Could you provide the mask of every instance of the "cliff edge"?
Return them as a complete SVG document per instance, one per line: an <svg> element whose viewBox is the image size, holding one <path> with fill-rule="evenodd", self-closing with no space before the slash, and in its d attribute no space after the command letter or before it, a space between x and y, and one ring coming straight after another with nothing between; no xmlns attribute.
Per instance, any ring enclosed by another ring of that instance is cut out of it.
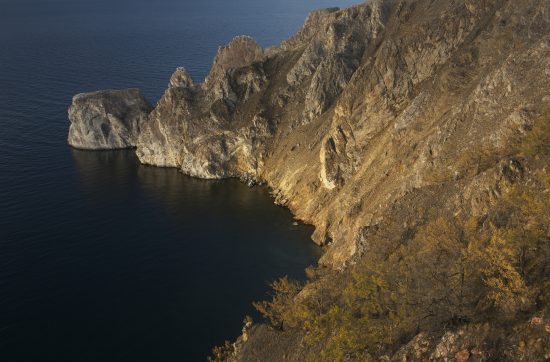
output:
<svg viewBox="0 0 550 362"><path fill-rule="evenodd" d="M266 183L271 189L276 202L289 208L297 218L316 227L312 239L326 250L320 262L329 276L313 280L295 298L309 299L318 286L343 277L351 266L359 265L372 256L381 266L394 258L404 262L411 257L403 251L416 247L431 258L427 264L438 265L441 255L420 247L418 236L431 227L449 230L442 220L474 219L479 233L505 225L501 211L503 199L519 187L535 184L539 174L547 175L550 165L547 154L525 156L517 146L533 133L536 122L547 126L550 101L550 2L541 0L373 0L345 9L333 8L312 12L299 32L279 45L263 50L252 38L241 36L220 49L204 82L195 84L184 68L177 68L157 105L137 128L136 153L142 163L166 167L175 167L192 176L212 179L234 177L253 183ZM301 360L303 330L278 333L263 326L254 328L242 354L230 358L267 360L271 358ZM441 357L436 348L443 333L413 337L432 316L440 328L480 319L475 316L445 315L432 311L396 339L379 344L396 346L405 340L432 344L421 354L413 344L397 353L391 360L460 358L454 353ZM388 282L372 288L379 291L394 282L396 296L408 283L393 280L389 273ZM479 325L470 326L473 336L495 327ZM415 300L420 308L440 300ZM262 350L260 341L264 339L277 346ZM387 319L400 311L386 310ZM542 326L532 333L544 335ZM459 252L451 260L462 260ZM527 330L520 322L516 328ZM539 186L541 195L548 191Z"/></svg>
<svg viewBox="0 0 550 362"><path fill-rule="evenodd" d="M338 268L365 249L369 234L391 219L390 214L404 205L422 207L434 200L429 191L440 187L446 195L439 208L467 213L483 213L491 199L473 184L483 182L465 166L476 153L504 155L514 137L527 131L549 103L548 3L543 1L409 1L371 1L346 9L330 9L313 12L297 34L279 46L263 50L250 37L238 37L220 50L204 83L194 84L185 69L177 69L165 93L142 127L137 140L137 156L145 164L175 167L190 175L205 178L236 177L251 181L264 182L272 189L277 202L290 208L297 218L316 226L313 241L327 247L321 263ZM420 222L417 212L403 214L401 234ZM485 185L487 195L497 185Z"/></svg>

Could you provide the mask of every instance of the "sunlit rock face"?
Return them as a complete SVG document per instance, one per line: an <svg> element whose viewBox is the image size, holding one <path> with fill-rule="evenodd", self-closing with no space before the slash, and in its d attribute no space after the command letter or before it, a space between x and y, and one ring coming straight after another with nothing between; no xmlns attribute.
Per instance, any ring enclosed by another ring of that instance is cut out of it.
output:
<svg viewBox="0 0 550 362"><path fill-rule="evenodd" d="M548 2L533 0L372 0L346 9L334 8L313 12L298 33L278 46L264 50L250 37L237 37L228 45L219 49L210 72L203 83L194 83L183 67L176 70L165 93L145 122L140 123L136 152L141 162L153 165L175 167L190 175L203 178L239 177L248 181L268 183L277 202L290 208L299 219L315 225L314 242L328 247L320 263L337 268L343 267L356 256L368 251L370 235L382 229L389 235L405 235L428 218L433 207L440 213L484 214L501 190L523 176L519 171L510 176L508 170L521 170L521 160L502 160L514 139L525 133L548 105L550 57L548 42ZM469 167L480 154L500 161L477 168Z"/></svg>
<svg viewBox="0 0 550 362"><path fill-rule="evenodd" d="M68 143L75 148L92 150L103 149L117 149L130 148L136 145L141 126L146 120L152 108L148 104L138 89L126 89L122 90L108 90L75 95L68 110L70 123Z"/></svg>

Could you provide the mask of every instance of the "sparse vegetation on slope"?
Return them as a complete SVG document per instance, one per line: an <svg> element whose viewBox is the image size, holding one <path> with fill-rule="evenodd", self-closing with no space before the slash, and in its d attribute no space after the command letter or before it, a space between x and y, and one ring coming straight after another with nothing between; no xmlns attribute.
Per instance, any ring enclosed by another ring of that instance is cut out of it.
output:
<svg viewBox="0 0 550 362"><path fill-rule="evenodd" d="M313 361L367 360L396 354L400 345L422 332L441 334L445 331L489 323L488 329L510 328L534 315L548 315L548 290L550 278L550 153L547 146L550 135L549 118L541 118L519 145L517 155L523 165L533 167L526 180L511 187L491 209L488 215L480 218L468 215L447 218L441 217L430 220L407 239L398 241L379 238L368 240L369 251L346 271L319 278L314 277L305 285L301 294L291 298L282 285L296 285L284 278L274 283L274 298L270 301L255 304L274 326L301 329L306 350ZM477 344L467 347L485 352L484 360L502 360L511 358L505 347L507 338L490 329ZM534 359L541 360L548 357L550 339L547 332L539 349L529 351Z"/></svg>

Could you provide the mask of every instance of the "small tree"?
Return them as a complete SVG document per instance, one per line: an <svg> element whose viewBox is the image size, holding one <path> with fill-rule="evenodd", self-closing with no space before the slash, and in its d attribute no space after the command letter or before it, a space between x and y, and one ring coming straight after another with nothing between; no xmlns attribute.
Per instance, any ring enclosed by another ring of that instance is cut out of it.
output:
<svg viewBox="0 0 550 362"><path fill-rule="evenodd" d="M398 295L401 313L418 326L432 321L435 328L440 322L455 323L467 320L473 312L472 306L477 302L479 292L475 286L479 283L475 265L464 233L459 223L439 218L421 228L410 243L403 247L393 257L393 270L387 271L396 286L394 288Z"/></svg>
<svg viewBox="0 0 550 362"><path fill-rule="evenodd" d="M235 351L234 347L229 341L225 341L222 346L216 346L212 349L211 356L208 356L207 359L208 362L228 362L233 360Z"/></svg>
<svg viewBox="0 0 550 362"><path fill-rule="evenodd" d="M539 183L536 187L533 185L520 187L516 186L502 202L510 216L507 226L500 229L492 226L492 236L487 247L481 250L482 258L486 264L483 270L485 283L489 289L488 298L489 302L512 317L515 313L526 309L535 304L537 296L540 292L540 288L536 286L550 273L550 176L545 173L537 173L537 179Z"/></svg>
<svg viewBox="0 0 550 362"><path fill-rule="evenodd" d="M286 276L271 283L270 285L273 290L272 300L254 302L253 305L265 318L269 320L272 325L283 330L286 326L295 327L299 321L305 318L306 309L304 305L295 300L302 287L301 283L291 280Z"/></svg>
<svg viewBox="0 0 550 362"><path fill-rule="evenodd" d="M533 304L534 289L528 287L517 267L518 254L518 250L507 238L505 232L499 230L495 230L489 246L484 251L486 266L482 269L484 276L484 281L489 290L487 297L490 302L503 311L512 316L519 311L525 309Z"/></svg>

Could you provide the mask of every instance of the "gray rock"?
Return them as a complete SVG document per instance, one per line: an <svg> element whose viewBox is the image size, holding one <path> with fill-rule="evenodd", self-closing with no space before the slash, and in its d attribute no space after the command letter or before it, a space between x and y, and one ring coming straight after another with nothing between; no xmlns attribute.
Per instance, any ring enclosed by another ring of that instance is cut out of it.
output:
<svg viewBox="0 0 550 362"><path fill-rule="evenodd" d="M142 163L166 167L178 167L185 173L192 176L209 179L236 177L246 179L248 184L259 183L258 172L262 165L262 160L265 155L266 140L273 136L273 121L262 116L262 109L251 108L254 112L247 115L235 114L236 107L246 103L265 87L267 78L261 61L265 58L263 50L251 37L240 36L235 38L226 46L219 49L211 70L204 83L194 85L187 74L182 68L178 68L171 78L170 85L141 130L137 144L136 154Z"/></svg>
<svg viewBox="0 0 550 362"><path fill-rule="evenodd" d="M169 83L169 87L173 88L174 87L188 88L193 87L194 84L192 79L190 75L185 68L181 67L180 67L176 69L176 70L172 75Z"/></svg>
<svg viewBox="0 0 550 362"><path fill-rule="evenodd" d="M226 74L230 69L234 69L246 66L256 61L260 61L264 58L264 54L263 50L254 39L248 36L237 36L228 45L219 48L213 63L211 70L205 80L205 86L209 88L215 86Z"/></svg>
<svg viewBox="0 0 550 362"><path fill-rule="evenodd" d="M115 149L130 148L135 146L141 125L147 118L151 108L138 89L125 89L123 90L107 90L89 93L84 93L74 96L68 111L71 124L69 129L68 142L72 147L91 150L104 149Z"/></svg>

